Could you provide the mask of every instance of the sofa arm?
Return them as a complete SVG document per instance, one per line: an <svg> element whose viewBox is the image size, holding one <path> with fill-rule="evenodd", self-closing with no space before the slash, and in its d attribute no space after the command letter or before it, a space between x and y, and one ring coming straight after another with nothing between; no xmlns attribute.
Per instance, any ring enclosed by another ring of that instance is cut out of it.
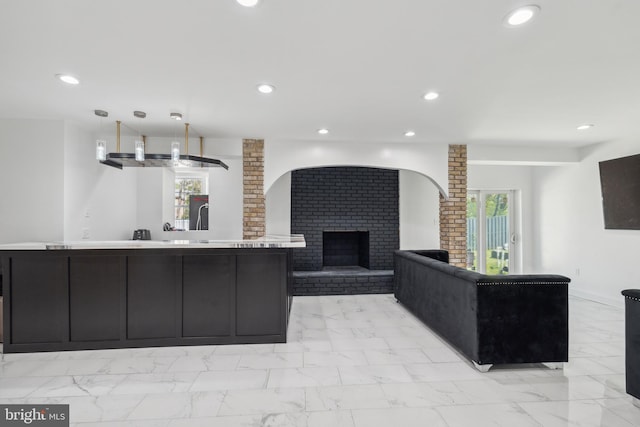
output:
<svg viewBox="0 0 640 427"><path fill-rule="evenodd" d="M537 276L533 275L525 280L497 280L477 283L478 313L479 361L485 364L516 363L568 362L568 278L553 280L548 276Z"/></svg>
<svg viewBox="0 0 640 427"><path fill-rule="evenodd" d="M625 298L625 365L626 387L626 392L637 399L640 399L640 290L636 289L622 290L622 294Z"/></svg>

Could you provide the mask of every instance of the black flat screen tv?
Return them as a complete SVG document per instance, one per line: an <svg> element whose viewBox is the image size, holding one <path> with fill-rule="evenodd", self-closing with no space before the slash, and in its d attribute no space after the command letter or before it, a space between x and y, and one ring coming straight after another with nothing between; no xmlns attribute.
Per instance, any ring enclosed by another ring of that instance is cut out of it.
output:
<svg viewBox="0 0 640 427"><path fill-rule="evenodd" d="M603 205L605 229L640 230L640 154L626 157L599 162L600 177Z"/></svg>

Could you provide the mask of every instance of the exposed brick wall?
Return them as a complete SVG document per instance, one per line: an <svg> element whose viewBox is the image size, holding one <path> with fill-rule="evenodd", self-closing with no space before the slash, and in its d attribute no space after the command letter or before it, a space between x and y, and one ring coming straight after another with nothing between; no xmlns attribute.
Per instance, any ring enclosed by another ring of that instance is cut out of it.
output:
<svg viewBox="0 0 640 427"><path fill-rule="evenodd" d="M449 251L450 264L466 268L466 208L467 186L467 145L449 145L448 157L449 199L445 200L440 194L440 239L441 249Z"/></svg>
<svg viewBox="0 0 640 427"><path fill-rule="evenodd" d="M250 239L265 236L265 214L264 177L264 140L244 139L243 142L243 239Z"/></svg>
<svg viewBox="0 0 640 427"><path fill-rule="evenodd" d="M316 276L307 272L293 272L293 296L320 295L352 295L393 293L394 289L394 273L391 269L374 275L356 275L326 276Z"/></svg>
<svg viewBox="0 0 640 427"><path fill-rule="evenodd" d="M291 189L291 232L304 234L307 245L306 249L293 249L293 270L298 271L314 271L322 269L322 231L369 231L369 266L371 270L393 270L393 251L399 248L398 171L381 169L358 167L327 167L293 171Z"/></svg>

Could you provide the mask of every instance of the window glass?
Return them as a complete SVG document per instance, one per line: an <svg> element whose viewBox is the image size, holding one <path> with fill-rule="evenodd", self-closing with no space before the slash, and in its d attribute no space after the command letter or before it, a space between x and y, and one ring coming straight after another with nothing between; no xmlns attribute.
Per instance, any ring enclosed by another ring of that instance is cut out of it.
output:
<svg viewBox="0 0 640 427"><path fill-rule="evenodd" d="M190 230L190 204L191 196L208 196L208 177L207 173L181 172L176 172L175 177L175 183L174 226L176 230Z"/></svg>

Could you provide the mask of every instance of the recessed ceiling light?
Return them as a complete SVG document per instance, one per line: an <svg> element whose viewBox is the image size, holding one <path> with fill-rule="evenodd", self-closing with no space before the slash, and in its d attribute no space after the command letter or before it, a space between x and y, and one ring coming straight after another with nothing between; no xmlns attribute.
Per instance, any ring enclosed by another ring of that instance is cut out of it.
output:
<svg viewBox="0 0 640 427"><path fill-rule="evenodd" d="M329 133L329 130L325 128L321 128L320 130L319 128L317 132L322 135L325 135Z"/></svg>
<svg viewBox="0 0 640 427"><path fill-rule="evenodd" d="M583 124L579 126L578 125L577 130L586 130L591 128L595 126L592 124Z"/></svg>
<svg viewBox="0 0 640 427"><path fill-rule="evenodd" d="M56 74L55 77L64 82L71 85L77 85L80 83L78 78L75 77L71 75L65 74Z"/></svg>
<svg viewBox="0 0 640 427"><path fill-rule="evenodd" d="M182 115L181 113L173 112L171 113L170 114L170 118L174 120L181 121L182 119Z"/></svg>
<svg viewBox="0 0 640 427"><path fill-rule="evenodd" d="M261 84L257 86L257 90L262 93L264 94L268 94L272 93L275 89L276 88L272 85L268 84Z"/></svg>
<svg viewBox="0 0 640 427"><path fill-rule="evenodd" d="M433 91L429 91L431 92L427 92L424 96L424 99L430 101L437 99L439 97L439 93Z"/></svg>
<svg viewBox="0 0 640 427"><path fill-rule="evenodd" d="M536 5L528 5L516 9L510 12L504 19L504 24L508 27L516 27L524 24L528 22L540 11L540 7Z"/></svg>
<svg viewBox="0 0 640 427"><path fill-rule="evenodd" d="M135 117L140 118L146 118L146 113L142 111L134 111L133 114Z"/></svg>
<svg viewBox="0 0 640 427"><path fill-rule="evenodd" d="M255 7L259 2L259 0L235 0L241 5L247 7Z"/></svg>
<svg viewBox="0 0 640 427"><path fill-rule="evenodd" d="M411 137L415 136L415 132L410 130L410 131L405 132L404 136L405 135L407 137Z"/></svg>

